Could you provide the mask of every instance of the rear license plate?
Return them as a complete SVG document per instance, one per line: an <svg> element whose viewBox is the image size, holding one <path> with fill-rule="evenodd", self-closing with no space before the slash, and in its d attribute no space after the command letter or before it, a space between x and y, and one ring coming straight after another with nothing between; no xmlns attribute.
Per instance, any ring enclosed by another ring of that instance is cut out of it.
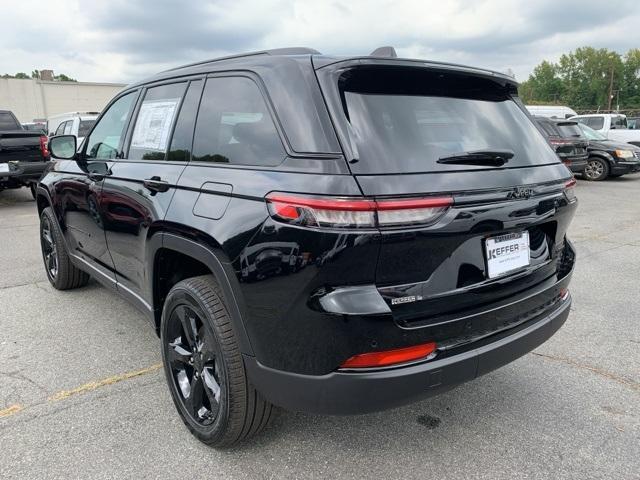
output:
<svg viewBox="0 0 640 480"><path fill-rule="evenodd" d="M520 233L515 233L494 237L486 238L485 249L486 257L487 261L488 277L493 278L501 276L509 272L528 266L530 263L529 233L525 231Z"/></svg>
<svg viewBox="0 0 640 480"><path fill-rule="evenodd" d="M9 172L9 165L6 163L0 163L0 173L3 172Z"/></svg>

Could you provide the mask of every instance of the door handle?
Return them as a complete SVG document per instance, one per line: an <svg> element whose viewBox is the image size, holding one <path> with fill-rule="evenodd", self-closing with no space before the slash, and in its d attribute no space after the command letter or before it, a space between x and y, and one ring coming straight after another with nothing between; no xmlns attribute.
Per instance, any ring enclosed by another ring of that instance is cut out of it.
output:
<svg viewBox="0 0 640 480"><path fill-rule="evenodd" d="M161 192L165 192L169 190L170 186L168 182L161 180L161 178L157 176L153 176L151 178L143 180L144 187L154 193Z"/></svg>

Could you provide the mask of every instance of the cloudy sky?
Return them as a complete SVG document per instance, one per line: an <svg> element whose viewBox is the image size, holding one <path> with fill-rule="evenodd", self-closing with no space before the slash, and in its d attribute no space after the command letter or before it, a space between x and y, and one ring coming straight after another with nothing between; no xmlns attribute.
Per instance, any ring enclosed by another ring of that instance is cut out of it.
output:
<svg viewBox="0 0 640 480"><path fill-rule="evenodd" d="M380 45L394 45L400 56L449 61L505 71L510 68L519 80L525 80L535 65L544 59L555 60L563 53L581 46L605 47L623 53L632 47L640 47L640 0L391 0L192 0L181 1L159 0L5 0L2 10L2 40L0 44L0 74L48 68L84 81L131 82L163 69L190 62L232 53L288 46L309 46L328 54L367 54Z"/></svg>

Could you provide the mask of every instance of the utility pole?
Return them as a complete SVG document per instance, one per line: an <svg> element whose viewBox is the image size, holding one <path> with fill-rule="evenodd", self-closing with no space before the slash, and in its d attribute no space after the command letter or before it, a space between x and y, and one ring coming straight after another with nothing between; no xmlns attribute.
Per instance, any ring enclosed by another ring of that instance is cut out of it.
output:
<svg viewBox="0 0 640 480"><path fill-rule="evenodd" d="M610 111L612 106L613 92L613 78L614 68L612 63L610 73L610 80L608 96L608 110Z"/></svg>

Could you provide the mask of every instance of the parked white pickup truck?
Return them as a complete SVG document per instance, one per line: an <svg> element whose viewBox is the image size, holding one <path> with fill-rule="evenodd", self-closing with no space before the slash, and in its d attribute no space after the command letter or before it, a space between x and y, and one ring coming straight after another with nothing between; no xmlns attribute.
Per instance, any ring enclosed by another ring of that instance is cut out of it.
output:
<svg viewBox="0 0 640 480"><path fill-rule="evenodd" d="M628 129L626 116L621 114L589 114L587 115L579 115L571 117L571 119L586 125L604 135L610 140L615 140L621 142L630 143L640 147L640 130Z"/></svg>

